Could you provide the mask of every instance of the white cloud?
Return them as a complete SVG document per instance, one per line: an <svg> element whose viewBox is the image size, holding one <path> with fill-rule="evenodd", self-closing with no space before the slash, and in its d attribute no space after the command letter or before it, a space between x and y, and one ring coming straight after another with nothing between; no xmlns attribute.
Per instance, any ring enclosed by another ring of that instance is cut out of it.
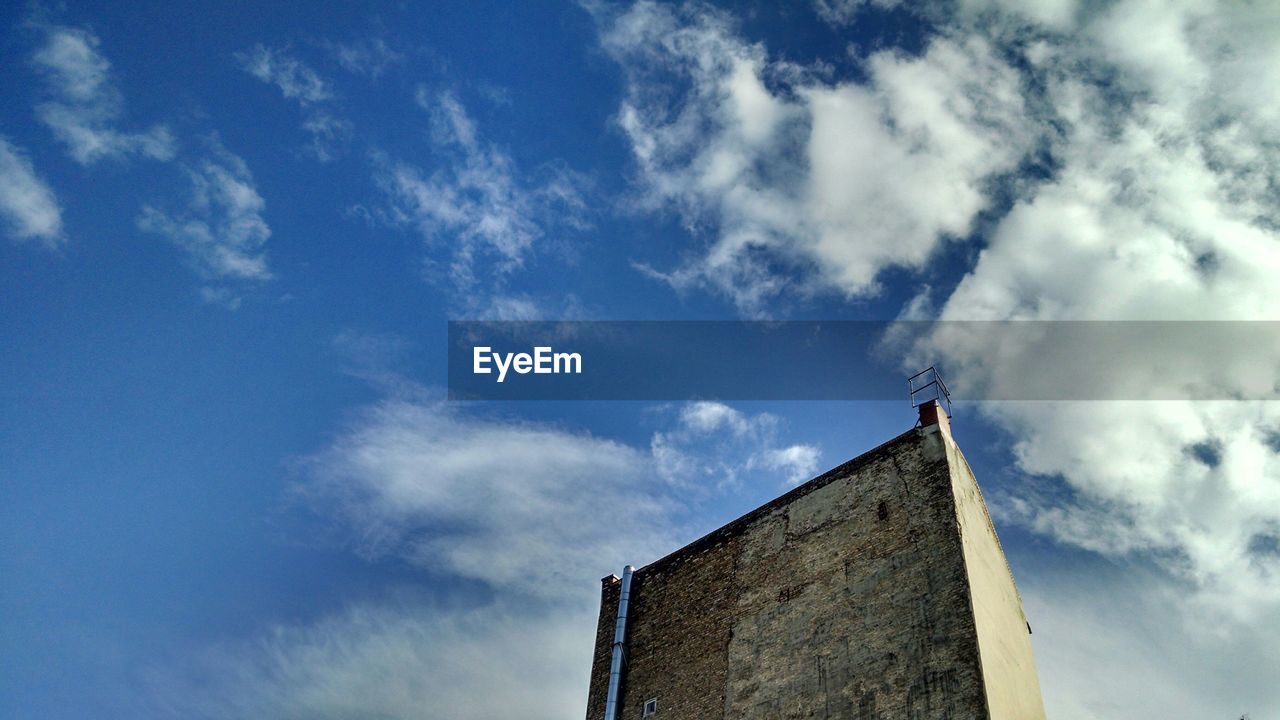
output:
<svg viewBox="0 0 1280 720"><path fill-rule="evenodd" d="M781 448L775 448L762 451L759 456L759 464L766 469L785 472L787 485L796 485L813 477L818 469L821 453L817 447L810 445L801 445L797 444Z"/></svg>
<svg viewBox="0 0 1280 720"><path fill-rule="evenodd" d="M900 4L900 0L813 0L814 10L818 16L826 22L837 27L847 26L853 23L862 9L871 6L883 8L891 8Z"/></svg>
<svg viewBox="0 0 1280 720"><path fill-rule="evenodd" d="M17 241L38 240L47 247L54 248L63 243L61 208L53 192L36 173L31 162L24 152L0 135L0 216L4 217L8 235Z"/></svg>
<svg viewBox="0 0 1280 720"><path fill-rule="evenodd" d="M382 38L373 38L332 45L330 47L339 63L344 69L350 72L367 76L376 80L391 66L404 63L407 58L404 54L391 48Z"/></svg>
<svg viewBox="0 0 1280 720"><path fill-rule="evenodd" d="M494 297L489 306L489 312L484 315L494 320L513 321L525 321L545 319L545 314L533 300L527 297L515 296Z"/></svg>
<svg viewBox="0 0 1280 720"><path fill-rule="evenodd" d="M327 83L311 68L280 50L268 48L260 43L248 51L237 53L236 57L246 71L263 82L277 86L286 98L296 100L303 106L332 99L333 94Z"/></svg>
<svg viewBox="0 0 1280 720"><path fill-rule="evenodd" d="M1280 301L1280 224L1273 198L1280 163L1272 90L1261 88L1255 77L1280 77L1280 59L1273 51L1280 34L1274 11L1259 6L1186 4L1171 8L1124 1L1094 13L1061 12L1048 26L1036 17L1000 17L995 33L1054 31L1028 47L1029 72L1044 90L1041 104L1056 131L1046 135L1056 168L1051 178L1027 185L1009 213L995 226L981 255L939 310L943 319L1092 320L1275 320ZM1276 665L1276 644L1252 644L1253 629L1280 626L1280 558L1274 550L1280 533L1280 408L1269 402L1118 402L989 404L982 409L1011 434L1017 466L1033 476L1015 494L992 497L996 512L1058 541L1114 558L1142 558L1166 573L1150 585L1173 588L1162 608L1178 642L1134 660L1150 670L1106 675L1071 669L1085 651L1063 633L1069 656L1042 668L1048 702L1067 717L1110 717L1137 710L1129 696L1159 684L1170 703L1155 713L1168 717L1274 713L1280 699L1259 693L1265 682L1249 674L1255 665ZM946 333L932 339L957 380L995 382L1033 370L1048 378L1067 378L1086 367L1095 386L1116 387L1123 397L1141 397L1134 381L1153 366L1164 368L1164 386L1215 387L1230 395L1258 397L1255 389L1280 387L1276 365L1252 367L1250 372L1223 372L1243 357L1273 357L1278 340L1262 331L1255 348L1223 347L1190 337L1175 356L1150 358L1139 368L1084 347L1029 358L1019 348L983 346L983 338ZM1118 617L1080 625L1110 653L1140 657L1160 632L1136 634ZM1247 677L1253 702L1238 706L1202 677ZM1079 601L1072 613L1101 612ZM1232 643L1249 645L1248 653L1231 651ZM1212 627L1218 639L1202 637Z"/></svg>
<svg viewBox="0 0 1280 720"><path fill-rule="evenodd" d="M763 416L758 423L753 423L741 412L725 404L711 401L699 401L687 404L681 408L679 416L681 425L684 429L698 433L708 433L728 428L734 435L741 436L747 434L757 425L766 424L773 425L772 416Z"/></svg>
<svg viewBox="0 0 1280 720"><path fill-rule="evenodd" d="M302 122L302 128L310 135L310 143L306 150L320 162L331 162L339 153L339 149L352 136L353 126L350 121L319 110L314 110L309 112Z"/></svg>
<svg viewBox="0 0 1280 720"><path fill-rule="evenodd" d="M120 159L132 154L139 154L159 160L169 160L175 156L175 142L167 126L156 125L144 131L126 132L114 127L123 115L123 97L110 79L110 64L99 50L100 40L88 30L50 25L41 27L45 32L45 44L33 55L33 64L45 80L52 98L36 107L39 117L67 147L71 156L82 164L90 164L104 158Z"/></svg>
<svg viewBox="0 0 1280 720"><path fill-rule="evenodd" d="M480 604L465 608L424 600L366 601L309 625L278 625L253 641L221 644L149 674L154 702L174 717L226 720L253 717L334 720L357 717L402 718L440 717L461 720L486 720L507 716L518 706L521 716L538 720L579 716L584 711L594 628L594 611L581 607L537 611L517 604Z"/></svg>
<svg viewBox="0 0 1280 720"><path fill-rule="evenodd" d="M513 706L534 719L581 714L585 705L601 577L625 564L653 559L675 545L672 505L661 483L653 482L646 453L619 443L550 426L481 417L462 406L430 399L406 382L387 382L386 367L374 373L392 395L359 415L330 447L300 462L296 495L318 510L341 520L364 557L402 557L439 577L460 578L485 585L484 599L431 597L418 593L364 601L312 623L277 626L251 640L217 645L153 674L155 695L177 717L239 718L248 716L340 718L349 716L487 718L503 716ZM340 345L380 366L399 344L391 339L342 337Z"/></svg>
<svg viewBox="0 0 1280 720"><path fill-rule="evenodd" d="M215 142L209 156L198 166L187 170L192 189L185 210L178 212L165 211L149 205L144 207L137 222L141 230L163 236L182 249L197 272L210 281L261 281L271 278L263 248L271 232L263 216L265 203L258 193L249 169L242 159L222 148ZM211 289L205 299L225 303L235 300L218 289Z"/></svg>
<svg viewBox="0 0 1280 720"><path fill-rule="evenodd" d="M1166 319L1233 320L1273 319L1280 304L1280 236L1270 195L1280 154L1272 139L1277 128L1265 95L1247 101L1234 74L1240 56L1224 51L1237 31L1266 21L1238 8L1216 15L1199 8L1157 12L1144 5L1122 2L1081 28L1082 36L1037 49L1036 68L1058 128L1050 149L1060 167L1052 178L1029 189L993 231L987 246L939 312L943 319L1132 320ZM1014 434L1019 464L1030 473L1062 477L1074 492L1071 498L1018 499L1017 517L1066 543L1113 555L1141 552L1158 556L1168 571L1195 584L1202 600L1216 602L1246 621L1280 614L1276 559L1250 550L1257 538L1275 537L1280 522L1280 458L1269 439L1280 424L1280 410L1271 403L1174 402L988 406L987 411ZM1191 343L1162 364L1172 386L1215 384L1244 397L1254 388L1280 386L1276 366L1224 374L1223 348ZM961 376L996 380L1010 373L1025 373L1032 362L1007 348L995 355L978 338L937 338ZM1088 360L1067 352L1034 358L1035 371L1047 377L1067 377ZM1087 363L1106 383L1131 388L1135 368L1119 363ZM1215 447L1216 464L1197 459L1197 447ZM1117 72L1107 83L1090 79Z"/></svg>
<svg viewBox="0 0 1280 720"><path fill-rule="evenodd" d="M620 116L653 201L679 208L692 228L709 226L716 237L705 257L664 276L676 283L704 282L734 296L745 311L800 283L865 294L885 266L922 264L943 236L963 235L989 200L988 180L1010 169L1037 143L1047 148L1056 169L1046 180L1021 179L1013 208L993 229L975 265L941 306L942 319L1272 319L1280 301L1280 217L1272 201L1280 160L1272 95L1252 78L1280 76L1273 12L1256 8L1155 7L1124 2L1085 13L1068 6L1012 17L995 5L976 8L932 40L920 58L879 51L865 60L866 82L832 82L768 59L765 48L739 40L726 18L698 6L678 12L639 2L607 25L604 42L628 73L628 94ZM1280 519L1269 488L1280 471L1265 441L1279 420L1269 405L1200 405L1161 407L1176 423L1151 419L1151 413L1096 404L1050 412L1021 405L989 408L1014 433L1025 470L1064 476L1083 503L1071 513L1051 498L1057 524L1028 509L1038 528L1058 527L1058 538L1100 549L1172 552L1169 568L1207 590L1224 581L1268 608L1273 601L1246 546ZM1069 376L1081 359L1072 353L1029 359L994 353L984 339L946 337L940 350L964 379L996 382L1011 372ZM1182 355L1169 361L1188 383L1225 381L1204 376L1222 350L1205 346L1203 363ZM1185 449L1203 443L1224 445L1223 466L1205 469ZM1115 387L1126 387L1129 367L1102 368ZM1263 388L1276 384L1275 368L1260 368ZM1001 58L1021 51L1025 61L1011 65ZM804 164L784 159L803 148ZM1064 34L1064 24L1078 17L1081 24ZM1165 431L1150 439L1152 421Z"/></svg>
<svg viewBox="0 0 1280 720"><path fill-rule="evenodd" d="M682 496L692 478L677 478L679 488L659 479L666 473L661 453L548 425L481 416L465 404L438 400L397 374L392 365L405 349L396 338L343 333L334 345L359 377L372 380L389 394L383 401L363 411L328 449L304 459L298 466L297 498L348 523L356 549L366 557L402 556L429 570L483 582L503 591L551 599L577 598L604 570L659 557L677 545L681 534ZM766 413L749 415L721 403L697 401L676 409L673 428L653 434L653 446L676 447L698 462L737 463L739 470L813 471L819 451L812 446L778 444L780 420Z"/></svg>
<svg viewBox="0 0 1280 720"><path fill-rule="evenodd" d="M472 118L452 93L432 94L420 89L417 101L430 112L433 144L441 164L431 173L405 162L387 162L379 178L392 203L388 215L393 221L415 225L430 242L453 249L445 263L429 267L429 272L446 276L459 290L470 291L483 279L491 286L500 285L505 277L526 263L548 226L586 227L587 206L583 196L584 178L563 166L551 165L544 169L545 178L532 181L524 177L509 154L482 139Z"/></svg>
<svg viewBox="0 0 1280 720"><path fill-rule="evenodd" d="M1224 621L1213 614L1186 607L1186 588L1137 563L1121 569L1099 561L1085 562L1082 569L1038 571L1019 584L1033 632L1032 639L1048 716L1070 720L1105 720L1118 717L1209 718L1270 717L1280 704L1280 694L1270 677L1280 633L1275 623L1242 624Z"/></svg>
<svg viewBox="0 0 1280 720"><path fill-rule="evenodd" d="M623 65L629 82L619 120L630 141L651 208L675 208L694 233L711 237L708 250L693 262L658 274L678 286L705 285L733 297L747 314L780 297L834 289L853 295L874 291L876 274L889 266L919 267L943 238L968 233L976 214L993 207L991 179L1014 170L1032 148L1046 157L1043 174L1024 174L1002 188L1013 193L1011 210L978 239L986 245L955 289L934 288L942 319L1041 320L1275 320L1280 301L1280 213L1274 199L1280 180L1280 51L1280 17L1270 5L1229 3L1017 3L975 0L929 17L940 25L918 58L878 51L861 61L864 78L858 83L831 81L821 68L796 69L737 37L728 20L696 5L677 12L643 2L605 23L605 45ZM992 496L994 510L1061 543L1117 559L1143 559L1161 570L1149 586L1178 589L1160 600L1166 620L1240 640L1253 628L1279 626L1280 412L1273 403L1136 402L1036 404L1023 402L983 407L1011 435L1018 467L1030 475L1015 495ZM1087 626L1105 652L1054 659L1041 673L1051 716L1087 718L1152 713L1137 701L1155 684L1167 691L1156 713L1167 717L1266 716L1278 703L1250 668L1277 664L1275 644L1257 643L1235 658L1230 645L1180 634L1166 647L1153 642L1158 626L1134 635L1118 617ZM982 383L1036 371L1048 378L1070 377L1087 367L1094 387L1111 387L1133 398L1135 368L1084 347L1031 358L973 337L944 332L933 347L956 382ZM1157 361L1174 375L1168 382L1257 397L1257 387L1280 387L1275 364L1244 373L1212 372L1243 350L1205 340ZM1224 658L1255 701L1242 708L1201 679L1221 676ZM868 3L820 2L817 9L835 24L877 10ZM1100 673L1095 659L1114 650L1145 671ZM1104 588L1069 610L1079 615L1108 595ZM930 295L920 294L903 314L929 312Z"/></svg>
<svg viewBox="0 0 1280 720"><path fill-rule="evenodd" d="M591 316L590 310L572 293L554 292L532 295L527 293L498 291L490 293L480 292L459 293L450 298L447 313L451 319L494 321L568 321L586 319Z"/></svg>
<svg viewBox="0 0 1280 720"><path fill-rule="evenodd" d="M339 362L342 372L366 382L370 385L392 394L402 391L412 394L417 386L407 379L404 374L409 355L414 351L414 345L404 338L391 334L373 334L344 330L334 337L330 349Z"/></svg>
<svg viewBox="0 0 1280 720"><path fill-rule="evenodd" d="M622 65L628 81L619 121L631 144L648 206L674 208L694 234L712 236L705 255L670 271L649 271L679 287L706 285L732 298L744 311L755 315L779 295L833 291L851 296L875 293L877 275L888 266L920 267L946 238L966 236L976 215L990 205L983 184L1015 168L1035 137L1022 123L1024 111L1018 76L982 38L937 39L922 57L909 58L884 50L866 60L868 83L830 82L821 67L805 68L769 59L765 48L740 40L728 19L700 6L687 6L682 15L664 6L643 2L608 23L602 42Z"/></svg>
<svg viewBox="0 0 1280 720"><path fill-rule="evenodd" d="M684 493L657 479L656 458L639 448L553 426L479 415L472 406L435 400L408 382L391 380L388 366L403 349L395 338L342 335L336 344L359 364L356 373L390 392L384 400L360 413L329 447L299 462L296 496L324 514L338 518L363 556L403 558L438 577L470 580L437 597L420 590L364 600L312 622L282 624L250 639L213 645L151 673L153 696L174 716L208 718L277 717L342 718L353 716L483 718L502 717L513 706L534 719L581 715L585 707L601 575L657 558L709 528L685 528ZM767 437L776 420L764 415L748 416L720 404L702 403L678 409L675 432L695 433L704 444L724 435L737 444ZM781 457L777 468L793 467L795 458ZM467 586L482 584L478 599Z"/></svg>
<svg viewBox="0 0 1280 720"><path fill-rule="evenodd" d="M811 478L817 469L821 453L816 446L804 444L785 445L780 442L781 420L768 412L751 415L719 402L697 401L680 406L675 427L654 433L651 439L650 449L658 474L673 486L705 493L738 487L749 473L772 475L781 471L785 484L792 485Z"/></svg>
<svg viewBox="0 0 1280 720"><path fill-rule="evenodd" d="M996 512L1059 541L1114 557L1147 556L1191 588L1187 602L1214 609L1219 618L1244 624L1267 623L1280 616L1280 592L1274 580L1280 573L1280 556L1267 549L1280 535L1280 457L1273 437L1280 426L1280 412L1270 403L1115 402L1103 403L1012 404L992 407L987 412L1018 435L1013 449L1021 470L1038 475L1063 477L1072 492L1064 495L1051 480L1025 484L1017 495L993 496Z"/></svg>
<svg viewBox="0 0 1280 720"><path fill-rule="evenodd" d="M336 116L328 106L336 97L330 85L311 68L284 50L270 48L258 43L248 51L237 53L236 58L244 70L263 82L276 86L286 98L297 102L303 113L302 129L311 137L307 150L320 162L329 162L338 154L339 148L351 137L353 126L349 120Z"/></svg>
<svg viewBox="0 0 1280 720"><path fill-rule="evenodd" d="M200 299L207 304L221 306L229 310L234 311L239 309L243 300L233 289L226 287L202 287L200 290Z"/></svg>
<svg viewBox="0 0 1280 720"><path fill-rule="evenodd" d="M605 570L642 557L657 557L671 525L663 519L665 501L654 484L645 482L648 467L645 455L624 444L537 425L493 421L469 416L447 403L411 398L392 398L369 410L333 447L304 463L305 481L298 487L303 496L349 520L363 552L374 557L389 553L401 554L429 569L484 582L511 591L552 598L579 593Z"/></svg>

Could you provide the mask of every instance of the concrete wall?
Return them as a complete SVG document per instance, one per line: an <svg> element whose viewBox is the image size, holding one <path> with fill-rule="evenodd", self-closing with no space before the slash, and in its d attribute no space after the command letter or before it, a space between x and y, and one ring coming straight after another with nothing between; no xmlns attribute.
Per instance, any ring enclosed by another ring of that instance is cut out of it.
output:
<svg viewBox="0 0 1280 720"><path fill-rule="evenodd" d="M990 551L974 536L971 561L967 561L961 528L974 518L958 518L952 492L964 483L952 469L959 452L935 429L914 430L814 480L667 557L638 570L634 577L620 720L640 719L643 702L658 698L658 719L904 718L909 720L987 718L988 700L967 573ZM619 583L609 578L604 584L587 720L602 719ZM986 626L997 643L1008 625L998 602ZM983 577L984 588L999 580ZM1011 719L1037 715L994 715Z"/></svg>
<svg viewBox="0 0 1280 720"><path fill-rule="evenodd" d="M972 470L948 434L940 433L945 439L963 545L984 677L984 684L991 716L996 719L1041 720L1045 717L1032 649L1030 631L1014 581Z"/></svg>

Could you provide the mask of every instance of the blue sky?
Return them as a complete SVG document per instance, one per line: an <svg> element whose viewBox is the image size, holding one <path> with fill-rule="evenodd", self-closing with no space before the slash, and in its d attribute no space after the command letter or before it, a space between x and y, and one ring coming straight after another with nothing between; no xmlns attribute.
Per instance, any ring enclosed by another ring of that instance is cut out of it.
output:
<svg viewBox="0 0 1280 720"><path fill-rule="evenodd" d="M10 5L0 15L0 338L0 617L0 716L18 718L488 718L520 706L536 718L582 713L599 576L652 559L911 426L908 402L445 403L447 319L1276 320L1279 258L1280 15L1263 5L978 1L899 6L895 1L819 0L811 4L473 3L428 6L201 3ZM1272 678L1280 645L1280 412L1273 402L1148 402L962 404L955 430L985 489L1031 617L1046 705L1052 718L1271 716L1280 709ZM974 338L921 338L955 377L989 381L1016 367ZM1174 379L1212 383L1217 347L1170 364ZM1103 363L1104 384L1130 388L1134 375ZM1067 372L1081 357L1044 358L1042 372Z"/></svg>

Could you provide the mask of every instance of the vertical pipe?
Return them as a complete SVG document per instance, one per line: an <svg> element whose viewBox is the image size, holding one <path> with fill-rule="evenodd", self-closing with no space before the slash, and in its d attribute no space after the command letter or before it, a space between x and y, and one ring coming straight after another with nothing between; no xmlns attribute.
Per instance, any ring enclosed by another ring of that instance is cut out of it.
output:
<svg viewBox="0 0 1280 720"><path fill-rule="evenodd" d="M616 720L617 708L621 677L628 608L633 570L633 566L627 565L624 569L621 585L613 645L611 665L605 712L605 720Z"/></svg>

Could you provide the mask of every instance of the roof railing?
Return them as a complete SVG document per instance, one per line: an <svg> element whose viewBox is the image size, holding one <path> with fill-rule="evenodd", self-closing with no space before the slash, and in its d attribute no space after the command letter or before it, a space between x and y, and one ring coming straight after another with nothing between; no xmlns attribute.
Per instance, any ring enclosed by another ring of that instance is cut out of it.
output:
<svg viewBox="0 0 1280 720"><path fill-rule="evenodd" d="M949 419L952 415L950 392L935 366L931 366L908 379L909 393L911 406L915 408L930 401L937 400L944 408Z"/></svg>

